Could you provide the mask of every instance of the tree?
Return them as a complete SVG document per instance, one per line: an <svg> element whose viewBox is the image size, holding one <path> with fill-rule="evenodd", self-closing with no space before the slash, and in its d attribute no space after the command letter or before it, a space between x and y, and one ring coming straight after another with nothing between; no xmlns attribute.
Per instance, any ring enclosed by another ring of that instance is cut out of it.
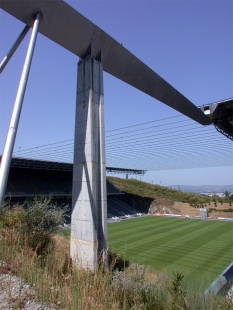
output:
<svg viewBox="0 0 233 310"><path fill-rule="evenodd" d="M214 203L215 207L217 207L217 203L215 195L214 197L213 195L212 200Z"/></svg>
<svg viewBox="0 0 233 310"><path fill-rule="evenodd" d="M229 201L230 193L228 191L224 191L226 192L223 194L225 194L225 198L227 201L228 202Z"/></svg>

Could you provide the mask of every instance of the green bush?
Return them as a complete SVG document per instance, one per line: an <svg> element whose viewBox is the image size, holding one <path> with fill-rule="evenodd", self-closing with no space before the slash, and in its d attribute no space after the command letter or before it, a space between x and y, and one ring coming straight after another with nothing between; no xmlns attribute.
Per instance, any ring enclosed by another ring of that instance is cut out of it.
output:
<svg viewBox="0 0 233 310"><path fill-rule="evenodd" d="M62 209L51 203L51 199L46 197L42 198L35 198L32 200L27 200L23 206L16 205L9 209L4 208L0 220L2 227L6 229L13 229L18 232L19 237L17 243L22 245L22 247L25 243L38 255L42 255L48 253L49 247L53 246L52 235L52 231L60 224L64 222L65 218L66 207Z"/></svg>
<svg viewBox="0 0 233 310"><path fill-rule="evenodd" d="M25 207L25 214L24 218L26 223L27 231L30 232L35 233L43 231L51 232L60 224L65 221L64 214L67 208L63 209L59 208L55 205L51 204L51 198L35 198L31 201L27 201Z"/></svg>
<svg viewBox="0 0 233 310"><path fill-rule="evenodd" d="M0 216L0 227L17 228L22 225L22 223L24 219L25 212L22 206L18 205L16 205L12 208L14 209L7 208L6 206L3 207L2 212Z"/></svg>
<svg viewBox="0 0 233 310"><path fill-rule="evenodd" d="M174 272L173 275L173 279L171 284L168 290L171 295L171 300L172 298L171 305L171 309L173 310L184 309L186 308L185 299L185 292L182 287L181 285L182 279L183 281L184 276L182 273L178 272Z"/></svg>

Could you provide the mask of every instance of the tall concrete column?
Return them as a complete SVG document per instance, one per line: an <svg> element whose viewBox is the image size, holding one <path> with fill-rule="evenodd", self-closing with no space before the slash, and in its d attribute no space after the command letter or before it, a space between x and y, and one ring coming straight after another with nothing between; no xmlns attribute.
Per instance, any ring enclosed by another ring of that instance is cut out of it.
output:
<svg viewBox="0 0 233 310"><path fill-rule="evenodd" d="M90 56L84 60L80 60L78 64L78 77L76 107L75 133L74 146L73 184L72 199L71 238L71 257L76 263L76 265L93 270L98 266L99 259L103 259L107 267L107 210L106 177L105 142L104 117L103 78L103 69L101 63Z"/></svg>

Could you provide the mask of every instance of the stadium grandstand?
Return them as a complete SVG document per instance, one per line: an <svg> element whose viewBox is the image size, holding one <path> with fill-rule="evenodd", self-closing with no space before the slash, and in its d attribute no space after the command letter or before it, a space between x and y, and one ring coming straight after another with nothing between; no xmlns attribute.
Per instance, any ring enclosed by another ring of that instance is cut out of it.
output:
<svg viewBox="0 0 233 310"><path fill-rule="evenodd" d="M72 194L72 183L73 165L68 163L17 158L12 158L11 165L5 195L5 199L11 204L24 202L26 199L36 197L43 197L50 196L52 199L58 206L67 205L71 208ZM120 200L118 196L125 195L108 181L107 180L107 208L108 218L116 217L120 218L135 215L140 211L128 205ZM146 171L140 170L123 169L110 167L105 169L111 173L115 173L136 174L144 174Z"/></svg>

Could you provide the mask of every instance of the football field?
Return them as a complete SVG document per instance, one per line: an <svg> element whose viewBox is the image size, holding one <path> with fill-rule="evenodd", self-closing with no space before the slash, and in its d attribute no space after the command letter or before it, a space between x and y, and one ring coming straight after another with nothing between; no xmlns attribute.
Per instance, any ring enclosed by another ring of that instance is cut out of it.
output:
<svg viewBox="0 0 233 310"><path fill-rule="evenodd" d="M119 254L131 263L134 262L145 265L149 265L160 271L165 271L172 276L172 271L181 271L185 276L185 283L196 288L205 289L214 281L233 260L233 222L214 221L208 220L200 221L202 220L147 216L147 217L140 218L113 223L108 225L109 239L109 250Z"/></svg>

